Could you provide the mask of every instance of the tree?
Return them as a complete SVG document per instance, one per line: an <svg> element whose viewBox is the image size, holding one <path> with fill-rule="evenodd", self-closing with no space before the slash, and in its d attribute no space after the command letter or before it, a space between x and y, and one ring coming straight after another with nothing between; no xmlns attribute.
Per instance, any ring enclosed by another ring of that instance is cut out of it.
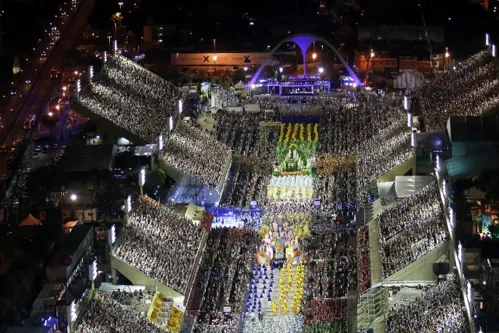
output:
<svg viewBox="0 0 499 333"><path fill-rule="evenodd" d="M12 300L11 300L4 298L0 298L0 324L5 324L12 325L16 323L18 319L18 312L15 305Z"/></svg>
<svg viewBox="0 0 499 333"><path fill-rule="evenodd" d="M486 199L491 200L499 200L499 174L497 170L490 169L481 172L479 176L475 181L475 185L482 191L486 193Z"/></svg>
<svg viewBox="0 0 499 333"><path fill-rule="evenodd" d="M114 202L124 198L119 181L115 178L110 170L91 170L87 175L84 180L85 181L84 188L85 193L92 197L94 201L98 206L101 211L111 212L112 207Z"/></svg>

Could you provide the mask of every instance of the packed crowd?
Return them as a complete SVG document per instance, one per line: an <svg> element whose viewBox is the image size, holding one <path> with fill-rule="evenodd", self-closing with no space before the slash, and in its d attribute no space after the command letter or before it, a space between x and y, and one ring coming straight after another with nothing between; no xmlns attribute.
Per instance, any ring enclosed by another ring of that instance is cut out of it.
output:
<svg viewBox="0 0 499 333"><path fill-rule="evenodd" d="M214 125L215 133L217 140L224 143L232 149L235 155L253 156L257 156L267 160L272 160L274 152L273 149L278 136L278 127L270 127L268 134L267 143L264 148L260 143L262 133L261 132L260 122L270 122L279 121L278 117L272 114L268 114L264 112L220 112L215 115L216 122Z"/></svg>
<svg viewBox="0 0 499 333"><path fill-rule="evenodd" d="M362 151L357 156L356 174L357 184L357 201L363 201L366 194L366 187L378 178L408 160L414 156L414 151L411 145L411 130L407 126L407 119L402 119L394 122L385 128L379 130L377 136L372 138L364 143Z"/></svg>
<svg viewBox="0 0 499 333"><path fill-rule="evenodd" d="M435 184L431 184L415 195L417 203L413 206L408 198L400 203L380 216L380 235L382 270L383 277L386 277L401 269L444 243L448 237L440 204ZM396 237L392 237L402 230Z"/></svg>
<svg viewBox="0 0 499 333"><path fill-rule="evenodd" d="M319 128L320 134L319 147L318 151L322 154L328 154L345 156L356 155L363 149L364 143L377 137L382 129L386 128L392 123L401 119L406 119L400 108L386 106L382 104L362 103L360 105L348 108L342 105L334 108L325 110L322 114Z"/></svg>
<svg viewBox="0 0 499 333"><path fill-rule="evenodd" d="M166 333L168 330L155 325L148 319L146 315L135 310L126 304L128 297L123 299L114 297L95 291L88 301L86 306L80 323L75 326L74 333L98 333L114 331L119 332L161 333ZM121 301L125 301L124 305Z"/></svg>
<svg viewBox="0 0 499 333"><path fill-rule="evenodd" d="M226 326L229 331L237 329L244 295L250 274L258 239L254 232L236 229L222 228L210 231L206 249L196 282L194 296L200 298L193 303L193 307L199 309L201 314L197 322L197 331L202 332L213 332L216 326ZM229 306L231 310L231 316L224 315L224 306Z"/></svg>
<svg viewBox="0 0 499 333"><path fill-rule="evenodd" d="M358 229L358 242L357 246L358 256L358 267L357 271L358 287L358 291L359 295L363 295L371 286L371 269L369 235L368 226L366 225Z"/></svg>
<svg viewBox="0 0 499 333"><path fill-rule="evenodd" d="M234 163L231 168L226 184L226 188L224 191L222 198L220 202L221 206L238 207L242 207L246 208L250 206L251 201L256 201L261 204L265 203L266 189L269 179L268 175L258 173L250 171L246 165L241 165Z"/></svg>
<svg viewBox="0 0 499 333"><path fill-rule="evenodd" d="M412 301L407 305L403 305L399 306L389 314L386 322L385 331L387 333L407 332L408 333L433 332L466 333L470 331L464 307L464 302L458 280L453 277L440 283Z"/></svg>
<svg viewBox="0 0 499 333"><path fill-rule="evenodd" d="M322 323L337 323L344 322L347 318L347 299L345 296L344 298L328 299L314 299L305 302L304 309L305 323L307 326Z"/></svg>
<svg viewBox="0 0 499 333"><path fill-rule="evenodd" d="M496 61L489 49L478 53L437 78L434 82L426 83L419 89L418 93L421 109L424 116L426 129L429 131L440 130L445 128L448 118L452 116L479 116L491 109L499 105L499 92L498 94L499 82L498 78L499 70Z"/></svg>
<svg viewBox="0 0 499 333"><path fill-rule="evenodd" d="M341 227L329 228L323 227L325 223L319 220L318 224L313 226L309 237L305 239L305 249L312 259L307 266L306 275L306 285L309 292L308 296L316 299L346 297L348 290L354 290L357 286L357 280L356 251L354 245L355 231L351 229Z"/></svg>
<svg viewBox="0 0 499 333"><path fill-rule="evenodd" d="M173 166L176 169L214 188L220 188L224 182L231 164L231 159L230 148L219 142L208 134L181 122L180 122L171 134L164 147L162 158L166 164Z"/></svg>
<svg viewBox="0 0 499 333"><path fill-rule="evenodd" d="M201 240L204 232L202 228L178 214L171 208L160 204L146 197L140 197L135 203L127 225L122 229L120 237L114 249L114 253L116 257L169 287L181 293L185 293L196 256L200 247Z"/></svg>
<svg viewBox="0 0 499 333"><path fill-rule="evenodd" d="M92 81L77 97L77 103L85 108L135 135L146 142L154 142L158 135L168 130L169 126L169 117L175 113L175 103L184 96L181 90L151 72L146 70L135 63L119 55L109 57L101 73L95 75Z"/></svg>
<svg viewBox="0 0 499 333"><path fill-rule="evenodd" d="M326 175L318 175L315 185L316 196L320 201L322 210L326 211L333 215L333 214L345 216L356 211L357 207L355 202L356 198L356 185L355 168L354 170L337 172Z"/></svg>
<svg viewBox="0 0 499 333"><path fill-rule="evenodd" d="M390 209L384 211L379 217L379 227L382 241L385 242L399 233L415 224L418 224L425 220L430 219L441 214L441 210L439 192L438 186L436 182L433 182L410 196L405 198Z"/></svg>

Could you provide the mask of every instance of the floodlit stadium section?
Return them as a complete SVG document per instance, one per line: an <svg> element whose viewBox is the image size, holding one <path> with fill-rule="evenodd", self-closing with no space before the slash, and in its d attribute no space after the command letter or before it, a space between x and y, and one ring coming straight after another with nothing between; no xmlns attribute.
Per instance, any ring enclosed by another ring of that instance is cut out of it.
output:
<svg viewBox="0 0 499 333"><path fill-rule="evenodd" d="M117 127L114 131L136 144L148 144L156 141L159 136L167 131L171 122L170 117L176 113L176 104L183 96L182 91L173 85L121 55L116 54L109 57L101 72L93 77L88 85L77 95L74 106L76 110L89 118L106 123L111 126Z"/></svg>
<svg viewBox="0 0 499 333"><path fill-rule="evenodd" d="M168 166L172 167L180 172L193 178L214 189L221 195L230 167L232 158L231 151L228 146L218 141L213 137L205 133L198 129L191 127L184 123L180 122L168 136L166 140L165 146L160 156L163 162ZM206 154L207 151L211 151L211 154Z"/></svg>
<svg viewBox="0 0 499 333"><path fill-rule="evenodd" d="M191 220L178 213L174 206L165 206L145 196L140 196L135 203L132 210L128 215L127 222L120 234L119 238L112 251L112 269L118 271L135 284L144 285L150 290L156 289L164 295L173 297L186 296L189 292L206 243L207 231L198 220Z"/></svg>

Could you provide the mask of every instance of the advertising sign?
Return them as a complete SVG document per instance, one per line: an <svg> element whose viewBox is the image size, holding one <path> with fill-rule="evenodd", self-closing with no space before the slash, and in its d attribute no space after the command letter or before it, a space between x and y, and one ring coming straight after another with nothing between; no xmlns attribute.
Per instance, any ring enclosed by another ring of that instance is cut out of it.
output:
<svg viewBox="0 0 499 333"><path fill-rule="evenodd" d="M215 53L175 53L171 55L171 64L179 66L188 66L225 65L238 66L259 65L263 63L270 53L217 53L215 59Z"/></svg>

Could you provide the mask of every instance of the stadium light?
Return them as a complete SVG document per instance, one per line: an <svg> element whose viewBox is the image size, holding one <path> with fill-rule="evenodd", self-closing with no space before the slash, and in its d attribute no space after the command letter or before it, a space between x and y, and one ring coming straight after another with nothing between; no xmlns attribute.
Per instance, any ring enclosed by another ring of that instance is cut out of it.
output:
<svg viewBox="0 0 499 333"><path fill-rule="evenodd" d="M131 200L131 196L129 195L125 201L125 213L127 214L131 211L132 207Z"/></svg>
<svg viewBox="0 0 499 333"><path fill-rule="evenodd" d="M69 317L70 323L74 322L77 318L76 309L76 305L74 299L70 306L70 313Z"/></svg>
<svg viewBox="0 0 499 333"><path fill-rule="evenodd" d="M460 241L458 244L458 258L460 262L461 265L463 262L463 256L462 245Z"/></svg>
<svg viewBox="0 0 499 333"><path fill-rule="evenodd" d="M171 132L173 129L174 125L174 121L173 116L170 116L169 119L169 131Z"/></svg>
<svg viewBox="0 0 499 333"><path fill-rule="evenodd" d="M178 100L178 112L181 114L183 110L183 102L180 98L180 100Z"/></svg>
<svg viewBox="0 0 499 333"><path fill-rule="evenodd" d="M471 283L469 280L467 283L467 294L468 300L471 305L472 302L472 288Z"/></svg>
<svg viewBox="0 0 499 333"><path fill-rule="evenodd" d="M97 277L98 273L97 265L97 261L96 259L88 266L89 272L89 279L90 281L94 281Z"/></svg>
<svg viewBox="0 0 499 333"><path fill-rule="evenodd" d="M139 173L139 186L142 187L144 186L146 179L146 172L145 168L141 168L140 172Z"/></svg>
<svg viewBox="0 0 499 333"><path fill-rule="evenodd" d="M94 74L93 66L91 65L89 65L88 70L88 75L89 81L92 81Z"/></svg>
<svg viewBox="0 0 499 333"><path fill-rule="evenodd" d="M116 239L116 228L114 224L113 224L108 231L108 242L111 247L114 243Z"/></svg>
<svg viewBox="0 0 499 333"><path fill-rule="evenodd" d="M485 44L486 46L490 46L490 38L488 33L486 34L485 35Z"/></svg>
<svg viewBox="0 0 499 333"><path fill-rule="evenodd" d="M161 152L163 149L164 142L163 141L163 136L161 133L158 137L158 152Z"/></svg>

